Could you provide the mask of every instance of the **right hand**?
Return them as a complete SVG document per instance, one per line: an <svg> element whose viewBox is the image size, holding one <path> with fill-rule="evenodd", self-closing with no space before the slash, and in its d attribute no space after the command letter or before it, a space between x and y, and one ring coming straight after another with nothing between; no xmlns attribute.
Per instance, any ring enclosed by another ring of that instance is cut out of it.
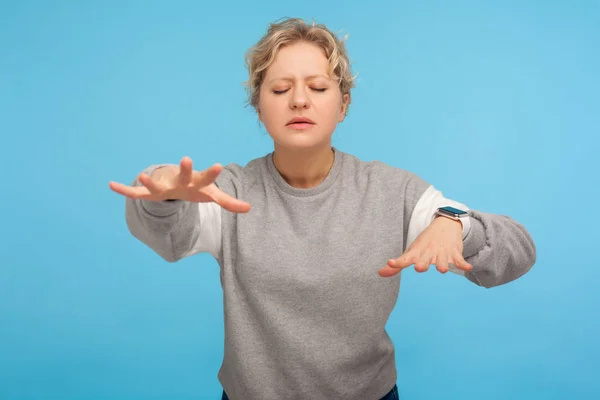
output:
<svg viewBox="0 0 600 400"><path fill-rule="evenodd" d="M117 193L133 199L140 199L152 201L163 201L169 199L183 200L190 202L215 202L225 209L235 213L247 213L250 209L250 204L237 199L225 193L214 184L215 180L222 170L222 166L218 163L203 171L194 171L192 167L192 160L188 157L184 157L181 161L179 166L174 165L162 167L153 171L152 176L142 173L137 178L145 186L134 187L111 181L108 186Z"/></svg>

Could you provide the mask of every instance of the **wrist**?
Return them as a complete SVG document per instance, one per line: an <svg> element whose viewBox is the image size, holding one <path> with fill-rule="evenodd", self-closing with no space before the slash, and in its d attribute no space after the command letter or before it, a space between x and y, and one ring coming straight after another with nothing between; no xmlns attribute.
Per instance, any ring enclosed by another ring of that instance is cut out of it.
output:
<svg viewBox="0 0 600 400"><path fill-rule="evenodd" d="M450 206L446 206L444 207L439 207L436 211L434 215L434 219L437 219L437 217L442 217L442 220L448 220L451 222L460 222L462 229L462 234L463 240L469 235L470 229L470 219L468 211L454 207ZM461 208L465 208L464 204Z"/></svg>
<svg viewBox="0 0 600 400"><path fill-rule="evenodd" d="M455 219L447 217L441 215L437 215L434 219L434 222L436 222L448 224L448 226L456 226L460 228L461 229L463 228L463 224L461 220L462 219Z"/></svg>

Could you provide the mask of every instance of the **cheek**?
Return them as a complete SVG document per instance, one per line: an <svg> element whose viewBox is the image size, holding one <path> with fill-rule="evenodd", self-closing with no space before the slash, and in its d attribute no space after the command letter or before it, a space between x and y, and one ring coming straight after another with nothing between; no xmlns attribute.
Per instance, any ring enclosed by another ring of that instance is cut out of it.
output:
<svg viewBox="0 0 600 400"><path fill-rule="evenodd" d="M340 99L336 97L336 98L329 99L329 100L325 106L328 119L337 120L339 117L340 113L342 109L342 104L341 99Z"/></svg>
<svg viewBox="0 0 600 400"><path fill-rule="evenodd" d="M277 99L272 97L267 94L260 94L258 104L260 111L260 115L264 122L268 120L272 120L282 113L277 112L278 107L277 103Z"/></svg>

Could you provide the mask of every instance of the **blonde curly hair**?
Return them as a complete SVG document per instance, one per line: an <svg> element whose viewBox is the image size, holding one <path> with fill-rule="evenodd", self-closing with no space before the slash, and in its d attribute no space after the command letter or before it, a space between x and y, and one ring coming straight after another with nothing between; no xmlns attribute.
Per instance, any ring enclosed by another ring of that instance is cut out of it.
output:
<svg viewBox="0 0 600 400"><path fill-rule="evenodd" d="M310 25L298 18L288 18L278 22L271 23L266 34L246 53L245 59L249 74L249 80L245 84L248 95L247 103L257 110L260 90L267 70L274 60L279 48L302 41L314 44L323 49L330 65L329 76L337 81L342 95L348 94L351 99L350 91L354 86L354 78L351 73L350 63L344 43L347 37L340 39L323 24L315 24L314 19Z"/></svg>

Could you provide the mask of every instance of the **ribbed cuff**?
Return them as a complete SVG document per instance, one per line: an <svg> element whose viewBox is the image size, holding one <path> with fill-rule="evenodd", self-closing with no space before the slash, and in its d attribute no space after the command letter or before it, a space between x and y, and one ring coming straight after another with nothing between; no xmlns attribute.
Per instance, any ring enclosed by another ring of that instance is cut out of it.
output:
<svg viewBox="0 0 600 400"><path fill-rule="evenodd" d="M486 239L485 228L483 224L480 219L473 215L473 213L469 212L470 227L470 231L464 239L463 244L463 256L465 259L469 257L473 256L477 254L483 249L486 244Z"/></svg>
<svg viewBox="0 0 600 400"><path fill-rule="evenodd" d="M180 200L170 201L158 201L140 200L140 203L143 209L150 214L157 217L164 217L172 215L178 212L181 208L184 202L185 201Z"/></svg>

